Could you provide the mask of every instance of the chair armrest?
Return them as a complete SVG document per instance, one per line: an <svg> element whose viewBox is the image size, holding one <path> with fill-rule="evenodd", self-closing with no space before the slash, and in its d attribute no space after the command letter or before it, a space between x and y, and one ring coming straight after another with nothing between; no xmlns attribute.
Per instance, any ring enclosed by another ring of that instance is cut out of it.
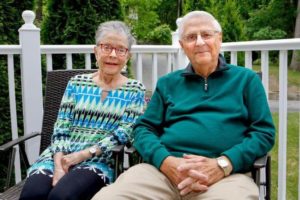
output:
<svg viewBox="0 0 300 200"><path fill-rule="evenodd" d="M254 166L255 169L257 169L265 167L267 164L268 159L269 155L268 154L264 156L257 159L256 160L253 166Z"/></svg>
<svg viewBox="0 0 300 200"><path fill-rule="evenodd" d="M118 153L123 151L124 149L124 145L118 145L114 147L110 150L114 153Z"/></svg>
<svg viewBox="0 0 300 200"><path fill-rule="evenodd" d="M135 147L132 146L128 148L125 150L126 155L127 154L132 154L136 152L136 151Z"/></svg>
<svg viewBox="0 0 300 200"><path fill-rule="evenodd" d="M16 145L21 143L27 140L37 136L41 134L38 132L33 132L33 133L26 135L22 136L18 138L8 142L0 146L0 151L5 151L11 148Z"/></svg>

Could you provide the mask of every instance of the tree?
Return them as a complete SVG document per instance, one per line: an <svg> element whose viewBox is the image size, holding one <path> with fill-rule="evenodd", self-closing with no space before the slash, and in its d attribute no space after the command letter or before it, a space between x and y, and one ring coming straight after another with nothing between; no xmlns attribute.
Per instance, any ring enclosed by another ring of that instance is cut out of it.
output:
<svg viewBox="0 0 300 200"><path fill-rule="evenodd" d="M145 43L147 39L146 39L148 34L157 27L160 23L160 21L157 13L156 12L157 7L160 3L161 0L154 0L150 1L146 0L121 0L121 2L125 18L125 22L132 28L132 30L138 41L138 43Z"/></svg>
<svg viewBox="0 0 300 200"><path fill-rule="evenodd" d="M95 32L100 23L105 21L118 19L122 21L122 14L119 1L115 1L99 0L95 1L89 0L48 0L47 5L47 15L44 17L41 30L42 42L45 44L95 44ZM53 68L56 69L61 68L65 65L64 56L56 56L53 60ZM84 61L84 56L73 56L73 66L82 66Z"/></svg>
<svg viewBox="0 0 300 200"><path fill-rule="evenodd" d="M292 37L294 26L293 28L294 17L294 13L295 9L293 5L290 1L284 0L272 0L267 4L263 4L259 9L249 12L250 17L247 22L246 31L248 36L250 40L275 39L279 39L283 38Z"/></svg>
<svg viewBox="0 0 300 200"><path fill-rule="evenodd" d="M159 17L160 22L163 24L167 24L169 25L171 29L175 31L177 29L176 20L178 17L178 16L177 12L174 11L178 9L178 0L162 0L159 6L157 6L156 11Z"/></svg>
<svg viewBox="0 0 300 200"><path fill-rule="evenodd" d="M291 62L290 67L290 68L295 70L300 71L300 51L295 51L294 49ZM296 21L295 25L294 38L300 38L300 0L298 0L297 10L297 14Z"/></svg>

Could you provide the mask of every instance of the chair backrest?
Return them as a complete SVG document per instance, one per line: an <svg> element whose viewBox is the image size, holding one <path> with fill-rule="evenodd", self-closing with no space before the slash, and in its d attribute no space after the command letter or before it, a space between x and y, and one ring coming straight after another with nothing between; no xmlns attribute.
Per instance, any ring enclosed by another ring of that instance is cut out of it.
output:
<svg viewBox="0 0 300 200"><path fill-rule="evenodd" d="M75 69L73 70L59 70L51 71L47 72L46 86L45 90L44 105L44 110L42 126L41 139L40 149L40 153L49 146L51 141L51 137L53 132L53 127L56 120L61 100L67 84L71 77L78 74L92 73L97 70L89 70L81 69L79 70Z"/></svg>

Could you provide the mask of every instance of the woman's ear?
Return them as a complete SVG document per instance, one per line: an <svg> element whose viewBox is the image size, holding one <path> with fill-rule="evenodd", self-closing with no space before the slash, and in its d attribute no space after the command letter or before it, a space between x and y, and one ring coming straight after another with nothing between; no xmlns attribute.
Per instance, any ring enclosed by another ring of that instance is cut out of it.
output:
<svg viewBox="0 0 300 200"><path fill-rule="evenodd" d="M127 62L131 59L132 55L131 53L128 53L127 58Z"/></svg>
<svg viewBox="0 0 300 200"><path fill-rule="evenodd" d="M98 50L96 45L94 48L94 54L97 61L98 59Z"/></svg>

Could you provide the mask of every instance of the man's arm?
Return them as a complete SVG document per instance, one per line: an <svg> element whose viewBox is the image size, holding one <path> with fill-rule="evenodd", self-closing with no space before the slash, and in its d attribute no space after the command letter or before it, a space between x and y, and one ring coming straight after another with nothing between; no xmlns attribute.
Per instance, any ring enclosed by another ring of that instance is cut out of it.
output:
<svg viewBox="0 0 300 200"><path fill-rule="evenodd" d="M275 140L275 130L270 110L268 104L264 89L260 79L255 73L253 73L249 82L246 86L244 92L244 96L245 106L247 107L248 115L248 128L243 141L224 152L221 154L229 158L233 166L233 172L245 172L250 170L254 162L257 158L267 154L274 144Z"/></svg>

